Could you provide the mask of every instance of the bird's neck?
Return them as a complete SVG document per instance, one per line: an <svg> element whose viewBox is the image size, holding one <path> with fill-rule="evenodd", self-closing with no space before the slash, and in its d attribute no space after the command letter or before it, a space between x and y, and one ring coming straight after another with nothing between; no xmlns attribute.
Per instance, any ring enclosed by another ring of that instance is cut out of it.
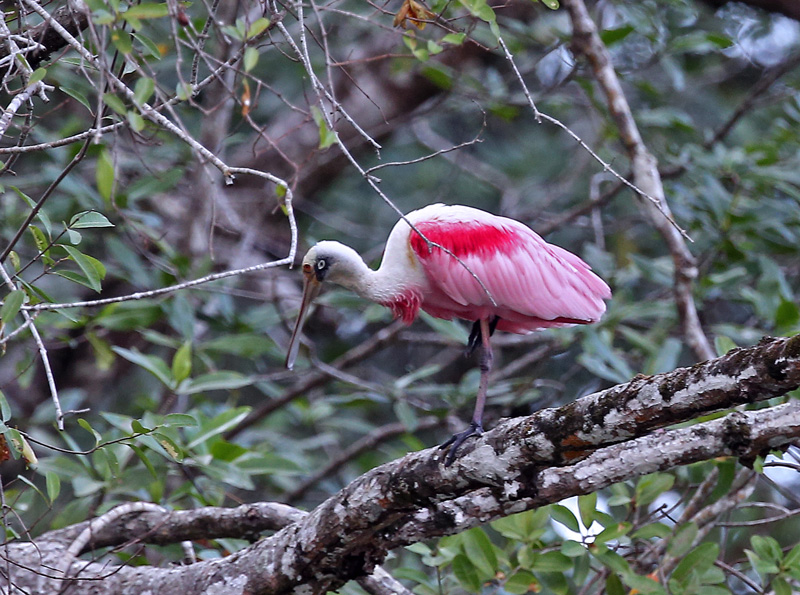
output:
<svg viewBox="0 0 800 595"><path fill-rule="evenodd" d="M385 260L377 270L370 269L360 258L358 261L350 263L351 269L341 280L336 280L337 283L353 291L365 299L382 304L387 305L393 302L398 298L411 292L416 293L416 288L413 283L409 283L408 272L392 263Z"/></svg>

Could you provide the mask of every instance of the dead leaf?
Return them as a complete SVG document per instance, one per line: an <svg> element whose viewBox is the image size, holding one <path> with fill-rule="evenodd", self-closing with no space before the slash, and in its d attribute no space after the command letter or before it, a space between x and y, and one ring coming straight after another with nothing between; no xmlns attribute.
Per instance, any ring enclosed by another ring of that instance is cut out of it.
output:
<svg viewBox="0 0 800 595"><path fill-rule="evenodd" d="M420 30L424 29L427 23L435 18L436 14L429 10L423 5L415 0L404 0L400 9L396 14L393 23L393 27L401 26L408 29L411 24Z"/></svg>

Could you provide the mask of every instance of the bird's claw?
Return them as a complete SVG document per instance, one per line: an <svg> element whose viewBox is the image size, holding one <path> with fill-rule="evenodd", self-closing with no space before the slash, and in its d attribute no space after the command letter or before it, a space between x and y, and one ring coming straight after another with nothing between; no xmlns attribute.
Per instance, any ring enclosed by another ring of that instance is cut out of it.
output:
<svg viewBox="0 0 800 595"><path fill-rule="evenodd" d="M460 446L469 438L473 436L480 436L483 432L482 424L474 422L471 422L468 428L461 432L457 433L452 436L445 442L439 446L439 450L449 449L445 458L445 467L449 467L455 459L456 454Z"/></svg>

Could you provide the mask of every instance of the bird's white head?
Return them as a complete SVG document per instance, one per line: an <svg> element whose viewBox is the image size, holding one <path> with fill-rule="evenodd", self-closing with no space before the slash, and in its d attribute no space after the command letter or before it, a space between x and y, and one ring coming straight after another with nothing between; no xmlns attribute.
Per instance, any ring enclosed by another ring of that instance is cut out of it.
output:
<svg viewBox="0 0 800 595"><path fill-rule="evenodd" d="M302 270L304 277L304 287L302 300L296 324L291 337L286 362L286 368L292 369L298 352L301 332L312 303L321 290L322 282L327 281L340 285L360 293L365 278L370 271L356 251L347 246L335 241L321 241L308 250L302 261Z"/></svg>
<svg viewBox="0 0 800 595"><path fill-rule="evenodd" d="M319 284L325 281L334 283L357 291L359 282L364 275L367 268L359 254L350 247L334 241L321 241L307 251L303 259L302 266L303 274L308 278L311 274Z"/></svg>

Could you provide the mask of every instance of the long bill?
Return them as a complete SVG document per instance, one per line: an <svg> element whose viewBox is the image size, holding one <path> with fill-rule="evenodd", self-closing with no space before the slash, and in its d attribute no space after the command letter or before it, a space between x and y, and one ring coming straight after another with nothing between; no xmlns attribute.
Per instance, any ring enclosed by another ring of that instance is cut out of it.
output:
<svg viewBox="0 0 800 595"><path fill-rule="evenodd" d="M298 316L290 341L285 365L290 371L293 367L299 350L301 333L311 305L319 293L321 288L321 284L312 273L305 276L302 300Z"/></svg>

